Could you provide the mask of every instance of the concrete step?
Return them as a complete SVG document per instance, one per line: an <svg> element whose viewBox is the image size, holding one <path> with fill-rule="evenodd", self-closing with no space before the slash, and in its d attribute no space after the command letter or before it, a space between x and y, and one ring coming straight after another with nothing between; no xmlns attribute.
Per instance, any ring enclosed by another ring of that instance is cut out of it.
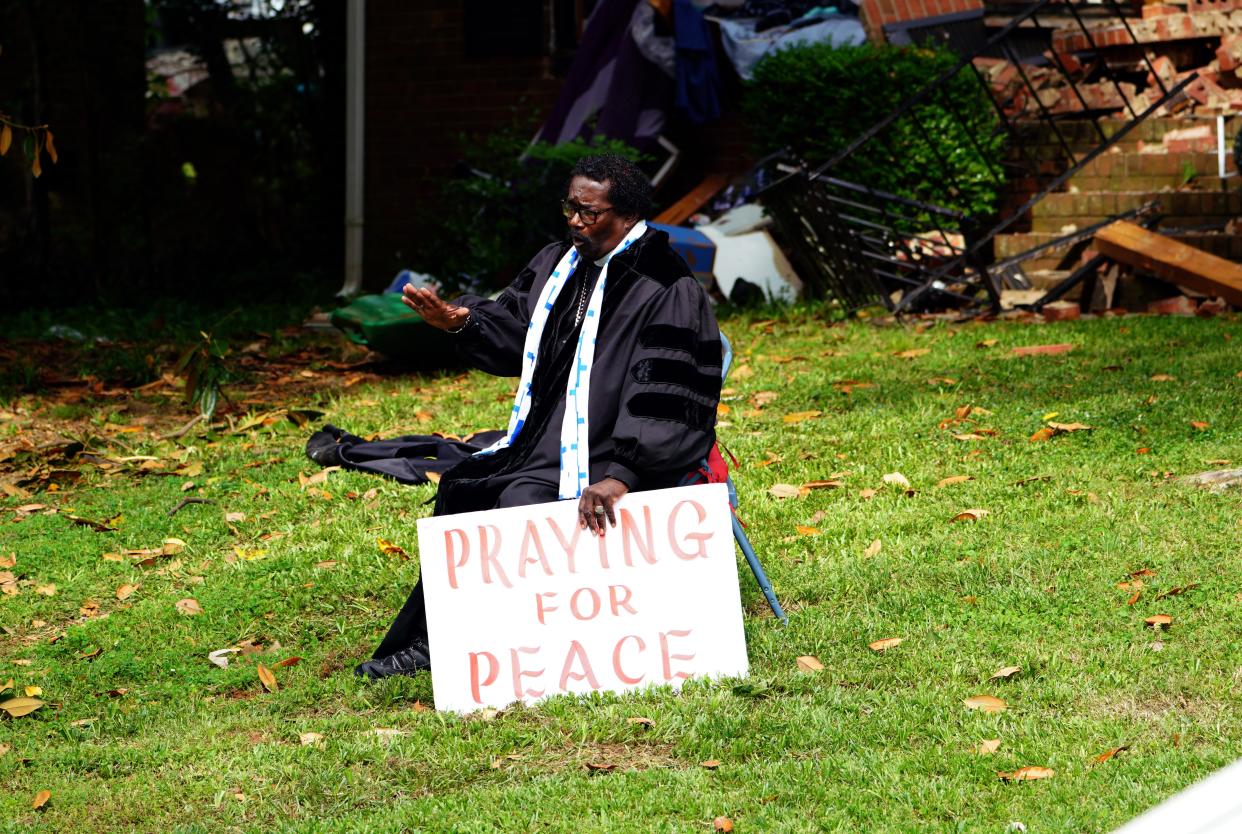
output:
<svg viewBox="0 0 1242 834"><path fill-rule="evenodd" d="M1066 223L1079 223L1082 218L1103 219L1121 212L1132 210L1154 200L1159 202L1161 212L1174 217L1228 217L1242 215L1242 191L1179 190L1175 191L1095 191L1063 192L1050 194L1034 206L1031 212L1033 224L1042 219L1066 218L1057 228ZM1241 182L1235 188L1242 187Z"/></svg>

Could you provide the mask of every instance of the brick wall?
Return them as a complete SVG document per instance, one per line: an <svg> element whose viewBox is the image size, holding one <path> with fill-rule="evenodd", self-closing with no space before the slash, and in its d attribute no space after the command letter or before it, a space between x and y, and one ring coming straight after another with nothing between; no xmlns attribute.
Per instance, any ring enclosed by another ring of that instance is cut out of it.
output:
<svg viewBox="0 0 1242 834"><path fill-rule="evenodd" d="M415 208L431 197L434 178L449 171L459 156L458 134L487 132L512 120L515 106L548 111L562 82L551 74L548 57L468 57L466 53L462 0L372 0L367 5L365 212L365 288L372 289L387 283L400 267L419 267L406 259L422 231L415 223Z"/></svg>
<svg viewBox="0 0 1242 834"><path fill-rule="evenodd" d="M979 10L983 8L983 0L863 0L861 7L861 18L869 38L874 42L881 42L885 40L882 27L887 24L917 20L969 11Z"/></svg>

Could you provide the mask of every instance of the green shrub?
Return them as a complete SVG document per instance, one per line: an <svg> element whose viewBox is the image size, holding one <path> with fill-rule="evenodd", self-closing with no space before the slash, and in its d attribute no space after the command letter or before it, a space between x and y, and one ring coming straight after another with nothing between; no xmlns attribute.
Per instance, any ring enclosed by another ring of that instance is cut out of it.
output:
<svg viewBox="0 0 1242 834"><path fill-rule="evenodd" d="M463 176L441 182L440 195L424 213L422 227L429 231L422 233L413 268L431 274L450 289L474 286L484 289L504 287L541 247L566 235L566 222L559 206L570 171L583 156L608 152L641 162L639 152L618 140L598 139L589 142L579 139L556 146L545 142L529 143L535 127L530 119L519 119L501 130L482 136L461 137L462 163L488 176Z"/></svg>
<svg viewBox="0 0 1242 834"><path fill-rule="evenodd" d="M771 54L761 61L744 93L744 113L765 154L786 148L814 166L827 161L918 90L956 64L959 58L952 53L923 48L867 45L835 48L821 43L789 47ZM991 171L999 171L1004 143L992 105L971 72L957 74L947 88L913 111L926 132L908 115L896 121L834 169L836 177L977 216L995 212L998 186Z"/></svg>

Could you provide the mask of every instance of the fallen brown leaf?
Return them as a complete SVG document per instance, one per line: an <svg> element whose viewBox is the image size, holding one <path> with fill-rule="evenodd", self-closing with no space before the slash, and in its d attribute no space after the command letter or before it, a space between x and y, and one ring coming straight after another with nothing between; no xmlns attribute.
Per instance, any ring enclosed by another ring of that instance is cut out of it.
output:
<svg viewBox="0 0 1242 834"><path fill-rule="evenodd" d="M1168 374L1161 373L1150 376L1150 380L1160 382L1174 381L1177 379L1173 376Z"/></svg>
<svg viewBox="0 0 1242 834"><path fill-rule="evenodd" d="M43 695L43 689L39 686L32 685L24 687L24 694L28 697L37 697Z"/></svg>
<svg viewBox="0 0 1242 834"><path fill-rule="evenodd" d="M184 615L191 616L202 615L204 611L199 603L194 598L186 598L178 601L175 604L176 609Z"/></svg>
<svg viewBox="0 0 1242 834"><path fill-rule="evenodd" d="M48 790L40 790L35 796L31 804L32 809L37 810L43 808L51 798L52 793Z"/></svg>
<svg viewBox="0 0 1242 834"><path fill-rule="evenodd" d="M1094 430L1092 426L1076 422L1072 423L1066 423L1050 422L1046 425L1059 433L1070 433L1080 431L1087 431Z"/></svg>
<svg viewBox="0 0 1242 834"><path fill-rule="evenodd" d="M999 747L1001 743L1001 739L984 739L972 751L978 755L989 755L995 752Z"/></svg>
<svg viewBox="0 0 1242 834"><path fill-rule="evenodd" d="M1060 343L1058 344L1014 347L1012 350L1013 355L1018 356L1049 355L1059 354L1069 352L1074 349L1074 345L1067 343Z"/></svg>
<svg viewBox="0 0 1242 834"><path fill-rule="evenodd" d="M900 472L893 472L883 475L882 480L884 483L899 486L903 488L909 489L911 485L908 479Z"/></svg>
<svg viewBox="0 0 1242 834"><path fill-rule="evenodd" d="M324 737L321 734L312 732L301 733L299 737L300 744L305 745L311 745L321 743Z"/></svg>
<svg viewBox="0 0 1242 834"><path fill-rule="evenodd" d="M299 472L298 477L299 484L301 489L305 491L308 487L327 483L330 473L340 469L340 467L327 467L316 472L309 476L307 476Z"/></svg>
<svg viewBox="0 0 1242 834"><path fill-rule="evenodd" d="M0 702L0 710L6 713L12 718L16 718L25 716L44 706L44 702L36 698L30 697L15 697Z"/></svg>
<svg viewBox="0 0 1242 834"><path fill-rule="evenodd" d="M1127 603L1128 606L1132 606L1138 602L1142 595L1142 591L1138 589L1132 596L1128 598Z"/></svg>
<svg viewBox="0 0 1242 834"><path fill-rule="evenodd" d="M1155 597L1157 601L1165 598L1183 594L1195 589L1199 586L1199 583L1190 583L1186 585L1174 587L1162 592Z"/></svg>
<svg viewBox="0 0 1242 834"><path fill-rule="evenodd" d="M276 692L280 688L273 672L260 662L257 667L257 675L264 689L270 693Z"/></svg>
<svg viewBox="0 0 1242 834"><path fill-rule="evenodd" d="M775 498L780 499L785 499L799 497L801 493L798 487L788 484L779 483L773 485L768 492Z"/></svg>
<svg viewBox="0 0 1242 834"><path fill-rule="evenodd" d="M66 514L66 518L70 520L75 525L88 527L97 532L114 532L124 518L119 514L103 521L97 521L69 514Z"/></svg>
<svg viewBox="0 0 1242 834"><path fill-rule="evenodd" d="M1055 771L1049 768L1038 766L1027 766L1018 769L1012 772L998 772L998 777L1005 781L1029 781L1050 778L1055 775Z"/></svg>
<svg viewBox="0 0 1242 834"><path fill-rule="evenodd" d="M872 541L864 551L864 557L869 558L876 556L882 551L882 544L881 540L877 539Z"/></svg>
<svg viewBox="0 0 1242 834"><path fill-rule="evenodd" d="M797 657L797 668L801 671L821 671L825 668L819 659L814 656L807 655Z"/></svg>
<svg viewBox="0 0 1242 834"><path fill-rule="evenodd" d="M961 475L947 477L939 481L936 485L938 487L943 487L973 480L973 476Z"/></svg>
<svg viewBox="0 0 1242 834"><path fill-rule="evenodd" d="M713 831L725 834L734 830L734 826L732 820L725 816L717 816L713 821Z"/></svg>
<svg viewBox="0 0 1242 834"><path fill-rule="evenodd" d="M711 759L700 762L700 766L706 769L713 770L717 769L720 766L721 762L717 760Z"/></svg>
<svg viewBox="0 0 1242 834"><path fill-rule="evenodd" d="M911 359L920 357L931 353L931 350L927 348L917 348L896 352L894 355L900 358Z"/></svg>
<svg viewBox="0 0 1242 834"><path fill-rule="evenodd" d="M273 668L293 667L299 664L302 660L302 658L298 656L291 656L273 664Z"/></svg>
<svg viewBox="0 0 1242 834"><path fill-rule="evenodd" d="M115 595L118 600L123 601L127 599L135 593L140 588L140 584L131 584L127 583L120 586L116 589Z"/></svg>
<svg viewBox="0 0 1242 834"><path fill-rule="evenodd" d="M1158 614L1145 618L1146 625L1156 630L1166 629L1170 627L1172 620L1171 615Z"/></svg>
<svg viewBox="0 0 1242 834"><path fill-rule="evenodd" d="M844 486L843 482L839 480L816 480L803 483L798 489L809 491L823 489L831 489L840 488Z"/></svg>
<svg viewBox="0 0 1242 834"><path fill-rule="evenodd" d="M958 514L951 518L951 522L963 522L968 521L972 522L977 521L988 515L990 511L983 509L968 509L958 513Z"/></svg>
<svg viewBox="0 0 1242 834"><path fill-rule="evenodd" d="M1007 704L1002 700L990 695L977 695L963 700L963 704L969 709L992 713L1003 711L1007 709Z"/></svg>
<svg viewBox="0 0 1242 834"><path fill-rule="evenodd" d="M405 550L399 546L382 538L377 538L377 545L379 549L383 554L388 555L398 556L404 559L410 558Z"/></svg>
<svg viewBox="0 0 1242 834"><path fill-rule="evenodd" d="M655 724L654 720L648 717L640 716L635 716L627 718L627 723L638 725L642 726L647 729L651 728Z"/></svg>
<svg viewBox="0 0 1242 834"><path fill-rule="evenodd" d="M815 536L820 534L821 532L818 528L809 526L800 525L796 525L795 529L799 535L806 536Z"/></svg>
<svg viewBox="0 0 1242 834"><path fill-rule="evenodd" d="M765 453L766 455L766 459L752 464L755 468L764 468L782 461L781 457L769 451Z"/></svg>
<svg viewBox="0 0 1242 834"><path fill-rule="evenodd" d="M1034 443L1037 442L1044 442L1051 439L1055 434L1054 430L1048 427L1042 427L1034 432L1028 439L1028 442Z"/></svg>
<svg viewBox="0 0 1242 834"><path fill-rule="evenodd" d="M860 490L859 495L863 500L869 500L877 494L877 490L869 488L864 489Z"/></svg>
<svg viewBox="0 0 1242 834"><path fill-rule="evenodd" d="M57 586L53 583L44 584L36 586L35 591L38 594L46 596L55 596L57 592Z"/></svg>
<svg viewBox="0 0 1242 834"><path fill-rule="evenodd" d="M898 637L886 638L874 641L868 644L868 648L873 651L880 653L884 653L890 649L895 647L903 642L904 638Z"/></svg>
<svg viewBox="0 0 1242 834"><path fill-rule="evenodd" d="M809 411L796 412L784 415L782 419L785 424L796 424L809 419L813 419L822 415L822 412L818 410L807 410Z"/></svg>
<svg viewBox="0 0 1242 834"><path fill-rule="evenodd" d="M1094 757L1093 762L1096 764L1100 764L1108 761L1116 756L1120 753L1129 749L1129 744L1117 747L1111 748Z"/></svg>
<svg viewBox="0 0 1242 834"><path fill-rule="evenodd" d="M990 680L995 680L1008 679L1021 672L1021 667L1017 666L1007 666L1001 668L991 676Z"/></svg>
<svg viewBox="0 0 1242 834"><path fill-rule="evenodd" d="M588 762L585 766L589 771L596 772L609 772L616 769L616 764L610 763L596 763Z"/></svg>

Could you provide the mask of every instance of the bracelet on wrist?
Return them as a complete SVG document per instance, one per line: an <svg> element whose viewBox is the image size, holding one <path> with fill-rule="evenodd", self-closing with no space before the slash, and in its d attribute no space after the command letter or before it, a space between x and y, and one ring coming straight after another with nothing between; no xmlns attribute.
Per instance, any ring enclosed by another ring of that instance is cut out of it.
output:
<svg viewBox="0 0 1242 834"><path fill-rule="evenodd" d="M465 320L459 327L444 331L450 334L455 335L462 333L473 321L471 314L468 311Z"/></svg>

